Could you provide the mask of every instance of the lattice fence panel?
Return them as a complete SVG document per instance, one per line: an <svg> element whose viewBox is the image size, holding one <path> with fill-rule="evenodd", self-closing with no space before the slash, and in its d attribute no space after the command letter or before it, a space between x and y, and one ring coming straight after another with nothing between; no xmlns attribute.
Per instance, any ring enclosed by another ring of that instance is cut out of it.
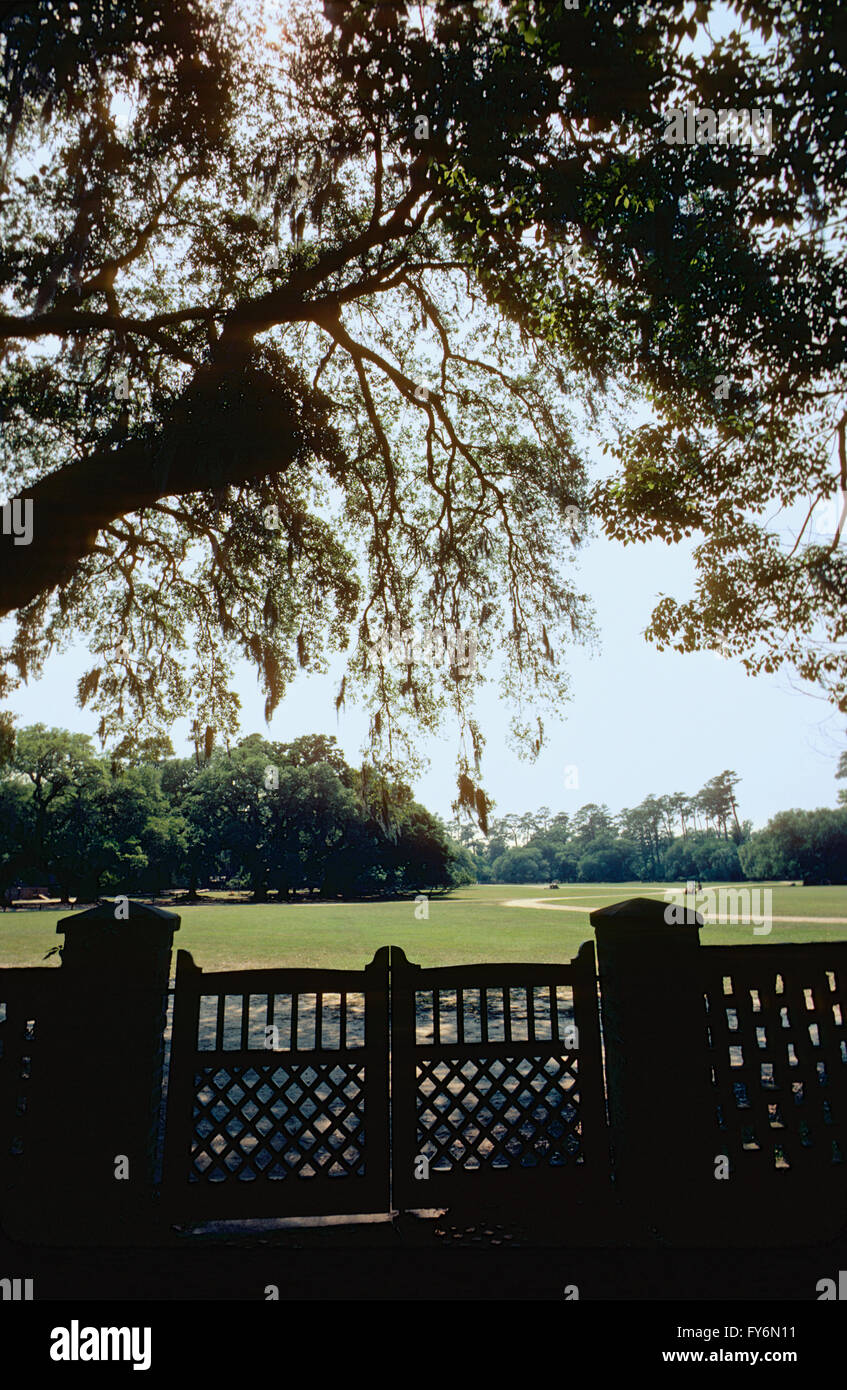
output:
<svg viewBox="0 0 847 1390"><path fill-rule="evenodd" d="M706 1023L719 1141L735 1172L831 1170L847 1160L847 1037L844 1002L847 985L847 947L841 944L808 946L704 947Z"/></svg>
<svg viewBox="0 0 847 1390"><path fill-rule="evenodd" d="M409 964L402 953L392 948L392 1100L394 1119L394 1202L398 1207L431 1206L462 1199L483 1200L517 1182L523 1201L529 1203L552 1183L567 1182L569 1174L582 1183L608 1179L608 1149L593 950L589 945L569 965L503 964L424 969Z"/></svg>
<svg viewBox="0 0 847 1390"><path fill-rule="evenodd" d="M430 1172L473 1171L488 1165L492 1168L555 1166L584 1162L581 1140L580 1105L577 1056L557 1055L546 1057L482 1057L429 1060L416 1066L416 1124L418 1153L429 1159Z"/></svg>
<svg viewBox="0 0 847 1390"><path fill-rule="evenodd" d="M289 1215L388 1209L387 950L364 971L255 971L203 974L183 951L179 953L175 1000L172 1069L169 1087L165 1163L165 1199L188 1214Z"/></svg>
<svg viewBox="0 0 847 1390"><path fill-rule="evenodd" d="M211 1066L195 1075L190 1181L222 1182L230 1178L249 1183L261 1177L269 1181L297 1178L365 1176L365 1068L348 1063L310 1065L289 1062L285 1065Z"/></svg>

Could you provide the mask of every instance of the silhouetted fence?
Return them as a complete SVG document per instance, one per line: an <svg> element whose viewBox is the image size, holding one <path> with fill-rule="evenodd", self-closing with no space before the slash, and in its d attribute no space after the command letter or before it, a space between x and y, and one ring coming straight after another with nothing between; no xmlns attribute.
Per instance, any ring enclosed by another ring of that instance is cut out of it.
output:
<svg viewBox="0 0 847 1390"><path fill-rule="evenodd" d="M389 1210L388 1001L388 947L384 947L365 970L260 970L206 973L196 966L187 952L178 953L165 1156L165 1200L175 1216L185 1219L372 1212Z"/></svg>
<svg viewBox="0 0 847 1390"><path fill-rule="evenodd" d="M483 964L425 969L409 963L401 949L391 948L391 1057L393 1202L398 1209L519 1202L527 1212L561 1201L584 1201L587 1189L608 1181L609 1162L593 943L585 943L574 961L559 966L538 964Z"/></svg>
<svg viewBox="0 0 847 1390"><path fill-rule="evenodd" d="M61 969L0 969L0 1170L4 1227L8 1235L52 1241L156 1239L164 1226L210 1220L432 1209L495 1210L584 1242L784 1243L834 1238L847 1227L847 1040L844 1017L847 944L699 946L699 919L668 925L661 901L638 898L591 914L597 945L587 942L570 963L449 966L425 970L386 946L360 971L283 969L205 972L180 950L173 992L169 988L171 948L180 917L138 903L118 922L108 903L62 920L65 943Z"/></svg>

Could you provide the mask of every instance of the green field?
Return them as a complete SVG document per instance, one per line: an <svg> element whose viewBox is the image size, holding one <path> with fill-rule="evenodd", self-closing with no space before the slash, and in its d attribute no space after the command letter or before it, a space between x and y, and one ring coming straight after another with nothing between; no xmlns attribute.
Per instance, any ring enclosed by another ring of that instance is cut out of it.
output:
<svg viewBox="0 0 847 1390"><path fill-rule="evenodd" d="M630 883L607 885L565 885L553 892L544 885L475 885L429 902L429 920L416 920L414 902L280 904L204 903L183 908L175 945L191 951L196 963L207 969L272 966L326 966L361 968L381 945L402 946L410 960L426 966L481 961L568 961L582 942L592 937L588 912L637 895L663 899L663 885ZM773 925L770 934L755 935L751 925L715 924L702 929L703 944L762 944L847 938L847 887L805 888L773 883ZM67 911L18 910L0 915L0 966L38 966L51 948L62 943L55 926ZM503 905L508 901L535 898L580 910L555 912ZM775 919L793 916L842 919L835 923L781 922ZM59 965L56 954L47 963Z"/></svg>

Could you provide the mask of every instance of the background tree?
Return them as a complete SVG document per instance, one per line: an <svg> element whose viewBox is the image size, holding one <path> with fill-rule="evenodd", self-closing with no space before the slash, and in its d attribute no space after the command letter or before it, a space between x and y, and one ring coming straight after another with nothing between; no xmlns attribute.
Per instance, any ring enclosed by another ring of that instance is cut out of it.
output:
<svg viewBox="0 0 847 1390"><path fill-rule="evenodd" d="M612 818L607 806L588 803L579 808L574 815L571 825L571 836L576 844L584 848L600 834L611 834L614 828Z"/></svg>
<svg viewBox="0 0 847 1390"><path fill-rule="evenodd" d="M275 890L281 899L305 888L332 896L439 891L474 880L474 863L467 850L451 841L436 818L417 802L406 784L388 782L372 768L351 769L332 738L315 735L278 745L252 734L231 750L215 749L201 766L193 759L154 759L161 746L149 749L151 761L129 764L112 753L97 758L87 737L37 725L19 731L0 768L0 887L20 881L88 901L113 892L155 895L183 885L194 898L201 887L226 885L250 888L259 901Z"/></svg>
<svg viewBox="0 0 847 1390"><path fill-rule="evenodd" d="M690 798L682 792L671 795L649 795L635 808L625 808L613 818L607 807L591 803L581 806L572 819L565 811L552 815L545 809L546 830L537 829L520 848L531 851L531 857L505 856L506 840L493 837L497 827L515 820L507 816L496 823L475 860L479 881L497 881L508 870L510 881L538 882L540 877L568 882L621 882L630 879L652 882L692 878L733 881L745 876L737 849L751 838L751 821L739 822L735 788L740 779L728 769L707 782L701 792ZM698 814L707 819L707 829L699 825ZM674 834L678 816L682 835Z"/></svg>
<svg viewBox="0 0 847 1390"><path fill-rule="evenodd" d="M155 891L168 886L185 853L183 822L162 791L159 771L153 765L123 768L113 759L97 758L87 737L38 724L18 731L2 784L4 805L13 813L6 823L6 876L55 888L65 900L69 897L95 898L118 887L134 892Z"/></svg>
<svg viewBox="0 0 847 1390"><path fill-rule="evenodd" d="M58 802L50 819L58 822L51 829L50 873L58 879L62 896L95 899L106 893L120 892L157 895L171 886L171 876L181 857L180 826L162 794L155 766L132 768L114 776L105 758L90 766L84 782L76 788L66 805Z"/></svg>
<svg viewBox="0 0 847 1390"><path fill-rule="evenodd" d="M668 798L668 803L674 816L678 817L682 836L684 840L687 835L687 819L689 812L689 799L684 793L678 792Z"/></svg>
<svg viewBox="0 0 847 1390"><path fill-rule="evenodd" d="M637 849L631 842L621 838L601 833L592 840L579 860L579 879L583 882L621 882L633 877Z"/></svg>
<svg viewBox="0 0 847 1390"><path fill-rule="evenodd" d="M623 808L617 819L621 833L634 847L634 860L639 878L649 879L657 876L657 850L651 830L649 816L643 807Z"/></svg>
<svg viewBox="0 0 847 1390"><path fill-rule="evenodd" d="M703 881L735 881L745 876L739 858L739 850L732 840L701 832L696 835L689 835L685 840L677 839L665 849L663 856L663 876L669 880L687 880L692 878Z"/></svg>
<svg viewBox="0 0 847 1390"><path fill-rule="evenodd" d="M50 873L56 853L55 842L56 831L61 828L75 802L90 790L92 773L96 776L94 751L87 736L37 724L18 733L8 766L13 775L17 774L31 789L29 804L29 825L25 838L30 868L43 875Z"/></svg>
<svg viewBox="0 0 847 1390"><path fill-rule="evenodd" d="M813 811L793 810L781 812L772 818L764 829L753 834L748 843L740 846L739 855L742 866L748 877L802 878L815 882L826 880L832 883L847 883L847 809L819 809Z"/></svg>
<svg viewBox="0 0 847 1390"><path fill-rule="evenodd" d="M546 866L540 853L533 849L522 847L509 849L496 860L492 867L494 880L509 883L541 883L547 876Z"/></svg>
<svg viewBox="0 0 847 1390"><path fill-rule="evenodd" d="M733 835L737 835L740 831L734 789L740 779L734 772L727 770L717 776L709 780L697 795L697 803L708 823L712 823L725 838L729 838L731 818Z"/></svg>
<svg viewBox="0 0 847 1390"><path fill-rule="evenodd" d="M331 896L441 889L470 879L470 862L459 846L452 846L431 813L414 801L408 786L387 782L375 769L349 769L332 739L314 736L279 745L252 734L230 751L218 750L194 777L182 804L207 876L212 872L251 889L255 900L265 900L273 890L283 897L305 887Z"/></svg>

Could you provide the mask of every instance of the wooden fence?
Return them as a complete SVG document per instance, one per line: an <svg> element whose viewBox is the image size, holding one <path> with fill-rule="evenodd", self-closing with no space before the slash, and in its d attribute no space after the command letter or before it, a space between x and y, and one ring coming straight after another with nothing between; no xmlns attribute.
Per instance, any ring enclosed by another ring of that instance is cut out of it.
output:
<svg viewBox="0 0 847 1390"><path fill-rule="evenodd" d="M593 943L585 943L574 961L566 965L504 964L424 969L409 963L399 947L391 950L391 1038L393 1203L398 1208L522 1204L526 1213L585 1199L587 1189L609 1183L609 1162Z"/></svg>
<svg viewBox="0 0 847 1390"><path fill-rule="evenodd" d="M384 947L364 970L261 970L207 973L195 966L188 952L179 951L165 1150L164 1195L167 1211L177 1220L384 1211L389 1209L388 1050L388 947Z"/></svg>
<svg viewBox="0 0 847 1390"><path fill-rule="evenodd" d="M383 947L363 970L259 970L204 972L181 950L175 979L172 1037L168 1023L170 957L179 917L136 903L120 922L107 905L62 919L65 947L61 969L0 969L0 1200L6 1233L49 1240L130 1241L163 1227L200 1221L431 1209L498 1210L540 1228L558 1225L585 1242L754 1244L833 1239L847 1230L847 1038L844 1019L847 942L700 947L698 921L668 925L660 901L636 899L591 914L595 935L571 962L419 967L397 947ZM160 1182L156 1161L164 1123L164 1171Z"/></svg>

